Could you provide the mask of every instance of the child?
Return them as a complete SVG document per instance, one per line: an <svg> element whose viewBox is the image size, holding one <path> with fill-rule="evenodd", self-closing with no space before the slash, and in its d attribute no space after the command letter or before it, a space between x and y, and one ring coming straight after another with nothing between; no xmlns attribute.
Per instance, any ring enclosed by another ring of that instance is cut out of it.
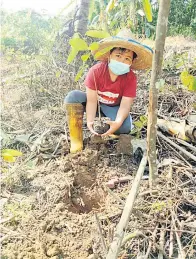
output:
<svg viewBox="0 0 196 259"><path fill-rule="evenodd" d="M75 90L69 92L65 99L65 104L69 129L70 133L71 145L70 153L74 153L83 149L82 127L83 113L85 107L86 108L87 126L92 133L98 135L98 133L94 130L93 125L97 112L97 105L99 100L101 114L111 120L107 122L110 127L108 131L101 136L106 136L114 133L117 134L126 134L130 132L132 128L132 119L130 115L130 110L136 95L137 79L132 69L146 69L151 67L153 53L152 49L136 41L129 30L123 30L117 34L119 35L104 39L100 42L99 47L93 54L98 55L97 59L101 61L90 68L85 80L86 92Z"/></svg>

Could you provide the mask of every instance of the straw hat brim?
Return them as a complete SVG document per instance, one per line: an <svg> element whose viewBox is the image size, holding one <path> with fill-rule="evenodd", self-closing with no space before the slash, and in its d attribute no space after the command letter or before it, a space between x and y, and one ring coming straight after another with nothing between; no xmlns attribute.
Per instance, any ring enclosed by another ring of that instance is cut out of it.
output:
<svg viewBox="0 0 196 259"><path fill-rule="evenodd" d="M110 37L103 40L99 43L99 47L97 50L93 51L92 52L95 58L96 59L102 61L107 61L110 55L110 50L115 47L119 47L128 49L136 53L138 57L134 59L131 68L137 70L141 70L150 68L152 65L153 51L151 48L136 41L131 39L125 39L120 37L114 36L115 37Z"/></svg>

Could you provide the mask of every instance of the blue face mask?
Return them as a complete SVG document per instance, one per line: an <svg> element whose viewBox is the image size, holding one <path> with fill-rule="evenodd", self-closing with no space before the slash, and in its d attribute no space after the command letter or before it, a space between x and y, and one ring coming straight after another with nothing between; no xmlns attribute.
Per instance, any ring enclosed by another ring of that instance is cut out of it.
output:
<svg viewBox="0 0 196 259"><path fill-rule="evenodd" d="M110 60L110 61L108 65L111 71L116 75L122 75L126 73L130 72L130 65L124 63L111 59Z"/></svg>

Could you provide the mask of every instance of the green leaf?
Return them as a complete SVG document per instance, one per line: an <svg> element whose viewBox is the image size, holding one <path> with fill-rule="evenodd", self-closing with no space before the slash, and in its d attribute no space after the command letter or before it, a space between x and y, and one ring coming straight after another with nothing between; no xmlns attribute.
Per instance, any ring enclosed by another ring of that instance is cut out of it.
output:
<svg viewBox="0 0 196 259"><path fill-rule="evenodd" d="M106 31L91 30L90 30L88 31L87 31L85 35L96 38L103 38L110 37L110 34Z"/></svg>
<svg viewBox="0 0 196 259"><path fill-rule="evenodd" d="M98 49L99 47L99 43L98 42L94 42L90 44L88 48L90 50L94 51Z"/></svg>
<svg viewBox="0 0 196 259"><path fill-rule="evenodd" d="M177 69L183 66L184 64L183 60L182 62L181 60L180 62L176 64L176 69Z"/></svg>
<svg viewBox="0 0 196 259"><path fill-rule="evenodd" d="M57 71L56 74L56 78L59 78L61 74L61 71Z"/></svg>
<svg viewBox="0 0 196 259"><path fill-rule="evenodd" d="M140 121L135 121L133 124L138 128L142 128L143 127L143 123Z"/></svg>
<svg viewBox="0 0 196 259"><path fill-rule="evenodd" d="M78 54L78 50L77 50L74 48L72 48L70 53L67 59L67 64L70 64L74 59L77 55Z"/></svg>
<svg viewBox="0 0 196 259"><path fill-rule="evenodd" d="M75 49L79 51L81 51L88 50L88 46L85 40L84 40L80 38L73 38L69 40L69 44Z"/></svg>
<svg viewBox="0 0 196 259"><path fill-rule="evenodd" d="M81 56L82 61L86 62L90 56L90 53L86 54L85 54Z"/></svg>
<svg viewBox="0 0 196 259"><path fill-rule="evenodd" d="M17 150L11 149L3 149L2 152L2 156L4 154L8 154L12 156L22 156L22 152L21 152Z"/></svg>
<svg viewBox="0 0 196 259"><path fill-rule="evenodd" d="M87 66L82 66L82 68L81 66L79 71L75 77L75 82L77 82L80 78L84 72L84 71L86 67Z"/></svg>
<svg viewBox="0 0 196 259"><path fill-rule="evenodd" d="M191 82L189 86L189 90L192 91L196 91L196 77L192 76L192 78Z"/></svg>
<svg viewBox="0 0 196 259"><path fill-rule="evenodd" d="M145 115L141 115L143 116L140 116L140 121L145 124L147 121L147 117Z"/></svg>
<svg viewBox="0 0 196 259"><path fill-rule="evenodd" d="M187 87L190 91L196 91L196 79L193 75L189 74L189 72L185 70L185 71L182 72L180 76L181 81L183 85Z"/></svg>
<svg viewBox="0 0 196 259"><path fill-rule="evenodd" d="M131 134L139 133L138 132L138 128L133 128L130 133Z"/></svg>
<svg viewBox="0 0 196 259"><path fill-rule="evenodd" d="M189 84L189 75L188 71L184 70L186 71L182 71L181 75L180 73L180 78L183 85L187 87Z"/></svg>
<svg viewBox="0 0 196 259"><path fill-rule="evenodd" d="M148 22L152 22L152 10L150 0L143 0L142 3L143 1L143 6L146 17Z"/></svg>
<svg viewBox="0 0 196 259"><path fill-rule="evenodd" d="M4 161L9 162L15 162L16 158L15 160L15 157L8 153L4 153L3 155L2 153L2 156L4 160Z"/></svg>
<svg viewBox="0 0 196 259"><path fill-rule="evenodd" d="M114 46L110 46L110 47L105 48L99 51L95 54L95 59L98 58L111 50Z"/></svg>
<svg viewBox="0 0 196 259"><path fill-rule="evenodd" d="M106 8L106 12L110 12L115 6L115 0L110 0Z"/></svg>

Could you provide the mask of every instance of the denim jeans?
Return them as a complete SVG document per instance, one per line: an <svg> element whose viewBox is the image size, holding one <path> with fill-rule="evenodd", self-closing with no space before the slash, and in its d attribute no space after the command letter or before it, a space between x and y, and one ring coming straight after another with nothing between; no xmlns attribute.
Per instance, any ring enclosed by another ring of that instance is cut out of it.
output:
<svg viewBox="0 0 196 259"><path fill-rule="evenodd" d="M87 100L86 93L82 91L78 90L74 90L70 92L69 92L65 98L64 101L66 103L81 103L85 108ZM115 121L116 117L118 111L120 106L119 105L115 106L110 106L100 103L100 107L102 115L109 118L113 121ZM120 128L114 133L117 134L125 134L130 133L131 129L133 128L132 123L132 117L129 115L124 121Z"/></svg>

